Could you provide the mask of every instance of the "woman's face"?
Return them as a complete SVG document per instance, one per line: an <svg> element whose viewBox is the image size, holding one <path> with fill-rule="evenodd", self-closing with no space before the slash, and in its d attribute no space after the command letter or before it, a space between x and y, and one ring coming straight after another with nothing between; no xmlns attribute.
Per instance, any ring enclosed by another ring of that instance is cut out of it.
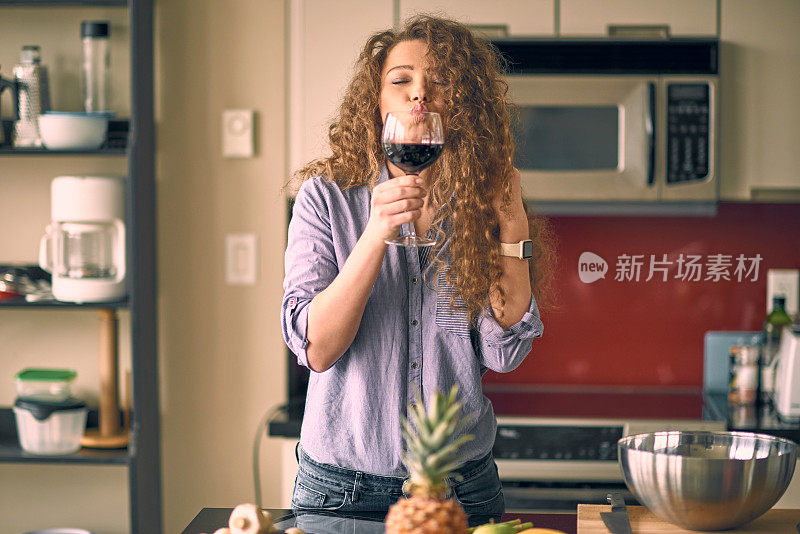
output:
<svg viewBox="0 0 800 534"><path fill-rule="evenodd" d="M441 81L427 69L429 65L426 55L428 51L427 43L421 40L398 42L388 53L383 66L381 76L381 89L379 99L379 107L382 119L385 120L386 114L391 111L406 110L430 111L442 113L444 107Z"/></svg>

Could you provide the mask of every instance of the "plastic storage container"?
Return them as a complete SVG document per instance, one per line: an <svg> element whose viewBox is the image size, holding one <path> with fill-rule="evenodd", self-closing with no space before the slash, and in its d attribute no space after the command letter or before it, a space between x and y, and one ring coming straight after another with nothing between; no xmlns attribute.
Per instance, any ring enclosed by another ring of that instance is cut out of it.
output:
<svg viewBox="0 0 800 534"><path fill-rule="evenodd" d="M16 389L18 397L25 399L34 399L54 401L62 401L68 399L71 394L71 383L77 375L76 371L69 369L27 368L15 374Z"/></svg>
<svg viewBox="0 0 800 534"><path fill-rule="evenodd" d="M84 402L74 398L59 401L17 398L13 406L20 445L23 450L30 453L42 455L59 455L73 453L80 449L85 429L88 410Z"/></svg>

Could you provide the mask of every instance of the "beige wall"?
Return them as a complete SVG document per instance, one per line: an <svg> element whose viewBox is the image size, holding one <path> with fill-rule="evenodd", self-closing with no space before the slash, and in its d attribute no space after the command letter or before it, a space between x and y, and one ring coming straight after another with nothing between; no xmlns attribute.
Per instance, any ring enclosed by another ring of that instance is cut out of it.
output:
<svg viewBox="0 0 800 534"><path fill-rule="evenodd" d="M166 533L181 530L203 506L231 506L254 499L251 466L253 440L259 420L267 409L284 399L285 354L278 319L283 274L282 257L285 239L285 206L280 191L285 176L284 1L158 0L157 9L159 257L163 471ZM229 286L224 283L224 235L236 232L253 232L258 236L260 249L259 282L254 286ZM221 158L221 111L231 108L255 109L258 115L257 157L244 160ZM279 477L278 445L266 440L262 448L263 505L279 503L279 487L271 482Z"/></svg>
<svg viewBox="0 0 800 534"><path fill-rule="evenodd" d="M285 234L285 206L280 190L285 178L284 0L156 0L159 306L162 426L162 461L165 532L179 532L203 506L230 506L253 499L252 454L254 436L263 413L284 399L285 353L278 322ZM123 467L0 464L0 531L18 532L52 526L78 526L105 534L128 533L127 472ZM48 10L3 8L3 31L0 35L0 71L8 78L20 46L36 36L52 74L54 108L81 109L74 78L80 46L79 23L86 19L112 19L114 79L119 85L115 108L123 117L127 112L126 10L71 8ZM12 374L25 365L71 365L79 370L74 392L90 399L98 393L96 312L12 311L0 311L0 405L8 406L14 398ZM0 158L0 178L8 195L0 195L0 262L35 263L39 238L49 218L49 183L54 175L73 173L126 174L125 158L14 158ZM255 286L229 286L224 283L224 235L238 232L254 232L259 238L259 280ZM221 113L230 108L254 109L258 114L257 156L243 161L221 158ZM263 505L279 504L279 445L266 439L261 446ZM2 105L7 116L11 102L4 93ZM123 348L129 339L123 328Z"/></svg>

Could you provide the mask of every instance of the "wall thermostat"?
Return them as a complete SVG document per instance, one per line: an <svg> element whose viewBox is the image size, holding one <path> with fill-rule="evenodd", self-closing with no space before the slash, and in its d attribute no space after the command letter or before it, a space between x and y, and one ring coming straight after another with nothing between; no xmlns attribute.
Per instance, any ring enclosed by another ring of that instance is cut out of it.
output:
<svg viewBox="0 0 800 534"><path fill-rule="evenodd" d="M254 134L255 114L254 110L224 110L222 124L223 132L223 157L230 158L250 158L254 156Z"/></svg>

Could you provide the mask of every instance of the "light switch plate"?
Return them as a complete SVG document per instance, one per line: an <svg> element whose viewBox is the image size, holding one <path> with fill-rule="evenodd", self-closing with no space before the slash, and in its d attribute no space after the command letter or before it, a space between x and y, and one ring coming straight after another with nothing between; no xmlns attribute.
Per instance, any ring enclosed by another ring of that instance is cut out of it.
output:
<svg viewBox="0 0 800 534"><path fill-rule="evenodd" d="M240 234L226 234L226 252L225 256L226 266L226 283L230 285L253 285L257 283L258 263L258 245L257 236L252 233L244 233Z"/></svg>
<svg viewBox="0 0 800 534"><path fill-rule="evenodd" d="M254 156L254 140L255 114L254 110L227 110L223 111L222 124L223 156L227 158L250 158Z"/></svg>
<svg viewBox="0 0 800 534"><path fill-rule="evenodd" d="M786 298L785 307L786 312L791 316L798 314L798 299L800 296L800 270L794 269L769 269L767 275L767 294L766 305L768 314L772 309L773 296L783 296Z"/></svg>

